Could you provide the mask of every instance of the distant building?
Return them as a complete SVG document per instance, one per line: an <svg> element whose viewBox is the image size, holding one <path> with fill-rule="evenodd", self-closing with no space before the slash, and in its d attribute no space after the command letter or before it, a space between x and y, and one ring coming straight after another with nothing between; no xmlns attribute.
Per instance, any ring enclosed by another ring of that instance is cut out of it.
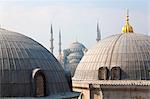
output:
<svg viewBox="0 0 150 99"><path fill-rule="evenodd" d="M21 34L7 30L0 28L0 98L4 97L8 98L17 97L23 98L21 97L29 97L29 99L31 99L31 97L39 97L51 99L74 98L78 97L79 93L76 93L71 91L72 89L70 85L67 77L69 77L70 76L66 75L63 69L60 64L52 54L45 48L42 45L30 38ZM52 49L53 51L53 46Z"/></svg>
<svg viewBox="0 0 150 99"><path fill-rule="evenodd" d="M102 40L97 43L90 49L89 49L83 57L76 69L73 79L73 90L76 91L81 92L80 99L150 99L150 37L146 35L135 33L134 32L132 27L129 23L129 18L128 14L127 14L125 26L122 29L122 33L114 35L113 35Z"/></svg>
<svg viewBox="0 0 150 99"><path fill-rule="evenodd" d="M72 76L73 76L77 66L84 55L84 54L87 50L84 45L80 43L77 41L73 42L69 47L70 48L65 49L61 55L60 57L59 55L59 60L63 67L66 71L70 71Z"/></svg>

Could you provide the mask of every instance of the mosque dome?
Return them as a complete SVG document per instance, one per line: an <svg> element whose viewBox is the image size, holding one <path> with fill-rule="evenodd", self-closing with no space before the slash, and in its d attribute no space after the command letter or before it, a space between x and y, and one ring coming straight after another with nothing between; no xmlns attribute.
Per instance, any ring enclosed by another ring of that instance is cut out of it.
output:
<svg viewBox="0 0 150 99"><path fill-rule="evenodd" d="M76 69L75 74L73 79L76 80L87 80L85 79L93 80L97 80L98 78L98 72L99 68L104 67L108 67L106 68L110 71L109 74L110 75L111 71L113 68L114 67L118 67L121 69L121 73L120 78L126 80L146 80L150 79L150 37L146 35L139 34L133 33L121 33L123 34L119 34L108 37L104 39L96 44L90 49L88 50L80 62ZM110 78L111 79L109 76L108 79Z"/></svg>
<svg viewBox="0 0 150 99"><path fill-rule="evenodd" d="M72 52L79 52L83 50L84 48L85 50L85 46L77 41L74 42L70 44L72 45L69 46L69 50Z"/></svg>
<svg viewBox="0 0 150 99"><path fill-rule="evenodd" d="M83 56L83 53L74 52L76 53L71 53L67 58L69 59L67 60L79 59L79 62Z"/></svg>
<svg viewBox="0 0 150 99"><path fill-rule="evenodd" d="M69 70L70 71L72 76L74 75L74 71L75 71L77 66L84 55L84 54L87 50L83 44L78 42L79 41L74 41L76 42L71 43L69 47L67 49L63 50L63 54L61 55L64 57L61 57L60 62L65 70Z"/></svg>
<svg viewBox="0 0 150 99"><path fill-rule="evenodd" d="M68 49L65 50L67 54L66 57L67 55L67 59L69 63L74 63L72 62L79 63L84 54L85 48L86 50L85 46L77 41L72 43L71 44ZM74 61L75 60L77 61Z"/></svg>
<svg viewBox="0 0 150 99"><path fill-rule="evenodd" d="M128 13L127 15L127 19L126 21L128 25L124 24L126 25L123 27L122 33L114 35L113 35L102 40L97 43L90 49L86 52L76 69L73 79L74 80L150 80L150 37L146 35L135 33L134 32L130 25L129 27L128 17ZM124 31L125 26L126 28Z"/></svg>
<svg viewBox="0 0 150 99"><path fill-rule="evenodd" d="M42 96L46 95L50 96L53 95L53 96L58 94L59 93L63 93L64 97L65 96L64 92L70 92L70 89L63 69L60 64L52 54L45 48L37 42L30 38L21 34L0 28L0 96L3 97L11 97L15 96L19 97L34 96Z"/></svg>

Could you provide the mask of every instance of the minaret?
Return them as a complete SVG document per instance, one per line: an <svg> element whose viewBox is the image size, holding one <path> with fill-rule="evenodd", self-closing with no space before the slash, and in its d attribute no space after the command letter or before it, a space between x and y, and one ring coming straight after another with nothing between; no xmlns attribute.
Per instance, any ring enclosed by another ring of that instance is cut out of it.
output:
<svg viewBox="0 0 150 99"><path fill-rule="evenodd" d="M50 44L51 42L50 49L50 50L53 55L53 48L54 50L53 41L54 41L53 36L53 32L52 23L51 25L51 30L50 31L51 35Z"/></svg>
<svg viewBox="0 0 150 99"><path fill-rule="evenodd" d="M96 40L97 42L101 40L101 35L99 27L99 23L97 21L97 36Z"/></svg>
<svg viewBox="0 0 150 99"><path fill-rule="evenodd" d="M59 30L59 44L58 42L59 48L59 56L61 56L61 30Z"/></svg>

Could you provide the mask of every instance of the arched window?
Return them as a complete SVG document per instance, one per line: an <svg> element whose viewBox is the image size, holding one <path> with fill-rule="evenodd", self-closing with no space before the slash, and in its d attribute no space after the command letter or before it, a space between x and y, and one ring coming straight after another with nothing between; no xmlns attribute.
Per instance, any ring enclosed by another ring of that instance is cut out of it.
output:
<svg viewBox="0 0 150 99"><path fill-rule="evenodd" d="M32 76L33 78L33 82L34 92L34 96L39 97L45 96L46 94L46 84L45 77L44 73L40 70L39 69L35 69L33 72Z"/></svg>
<svg viewBox="0 0 150 99"><path fill-rule="evenodd" d="M111 79L114 80L120 80L121 78L121 71L120 67L113 67L111 70Z"/></svg>
<svg viewBox="0 0 150 99"><path fill-rule="evenodd" d="M107 80L108 78L108 71L107 67L102 67L100 68L99 68L98 72L98 76L99 80Z"/></svg>

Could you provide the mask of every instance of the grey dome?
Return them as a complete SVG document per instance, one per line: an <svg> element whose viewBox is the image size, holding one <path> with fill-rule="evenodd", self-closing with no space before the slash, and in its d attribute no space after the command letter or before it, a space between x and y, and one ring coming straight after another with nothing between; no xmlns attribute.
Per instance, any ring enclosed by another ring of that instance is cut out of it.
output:
<svg viewBox="0 0 150 99"><path fill-rule="evenodd" d="M122 72L121 75L121 79L124 80L149 80L150 78L150 37L146 35L139 34L133 33L121 33L123 34L119 34L108 37L104 39L96 44L90 49L86 53L78 65L74 75L73 80L98 80L98 71L100 67L107 67L109 71L114 67L118 67L120 68Z"/></svg>
<svg viewBox="0 0 150 99"><path fill-rule="evenodd" d="M48 95L52 95L57 94L63 92L70 92L70 89L66 79L64 71L60 64L52 54L40 44L30 38L18 33L10 31L3 29L0 28L0 96L33 96L33 91L32 78L34 71L35 73L37 69L40 69L44 73L46 80L46 94Z"/></svg>

